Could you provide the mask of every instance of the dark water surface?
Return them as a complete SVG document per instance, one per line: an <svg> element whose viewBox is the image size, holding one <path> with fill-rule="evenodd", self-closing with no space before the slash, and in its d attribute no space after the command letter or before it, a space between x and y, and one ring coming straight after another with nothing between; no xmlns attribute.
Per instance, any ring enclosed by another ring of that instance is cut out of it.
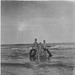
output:
<svg viewBox="0 0 75 75"><path fill-rule="evenodd" d="M13 47L9 48L11 47L5 48L7 47L2 47L1 52L1 75L75 75L75 49L70 50L72 49L65 50L67 49L63 50L51 50L51 52L53 55L53 56L49 61L39 62L41 61L37 62L31 61L30 62L28 54L29 50L29 47L28 49L23 47L24 48L20 47L22 48L11 48Z"/></svg>

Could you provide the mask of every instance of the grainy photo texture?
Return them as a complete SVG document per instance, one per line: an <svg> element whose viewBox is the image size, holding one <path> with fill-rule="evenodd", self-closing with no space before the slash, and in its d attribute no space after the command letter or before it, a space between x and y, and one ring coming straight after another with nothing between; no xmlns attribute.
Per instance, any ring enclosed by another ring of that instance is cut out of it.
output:
<svg viewBox="0 0 75 75"><path fill-rule="evenodd" d="M1 1L1 75L75 75L75 2L71 1Z"/></svg>

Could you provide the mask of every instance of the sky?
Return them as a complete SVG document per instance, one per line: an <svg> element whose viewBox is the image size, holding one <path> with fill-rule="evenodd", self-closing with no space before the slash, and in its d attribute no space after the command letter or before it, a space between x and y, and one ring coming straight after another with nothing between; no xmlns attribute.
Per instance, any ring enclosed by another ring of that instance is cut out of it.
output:
<svg viewBox="0 0 75 75"><path fill-rule="evenodd" d="M20 44L33 43L35 38L39 39L38 40L38 42L43 42L41 41L46 40L46 42L51 43L75 43L75 20L74 22L75 18L75 2L67 1L2 1L1 4L1 43L4 44Z"/></svg>

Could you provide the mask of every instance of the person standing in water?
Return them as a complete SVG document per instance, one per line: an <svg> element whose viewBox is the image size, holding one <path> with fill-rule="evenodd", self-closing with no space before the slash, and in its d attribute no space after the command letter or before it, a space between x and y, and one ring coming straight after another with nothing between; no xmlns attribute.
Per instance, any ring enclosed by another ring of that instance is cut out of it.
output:
<svg viewBox="0 0 75 75"><path fill-rule="evenodd" d="M35 41L33 44L36 50L37 48L38 50L38 44L37 39L36 37L34 41Z"/></svg>
<svg viewBox="0 0 75 75"><path fill-rule="evenodd" d="M52 54L51 53L46 46L46 42L47 41L43 40L43 45L46 57L48 53L48 61L51 56L52 58Z"/></svg>
<svg viewBox="0 0 75 75"><path fill-rule="evenodd" d="M47 52L45 51L46 47L46 42L47 41L43 40L43 48L45 55L45 59L47 56Z"/></svg>
<svg viewBox="0 0 75 75"><path fill-rule="evenodd" d="M37 38L35 38L35 42L33 44L35 48L36 52L37 50L36 56L37 61L38 59L38 55L39 45L37 41Z"/></svg>
<svg viewBox="0 0 75 75"><path fill-rule="evenodd" d="M46 52L44 50L43 44L41 43L38 45L40 46L39 49L39 57L40 61L44 61L42 62L46 61Z"/></svg>

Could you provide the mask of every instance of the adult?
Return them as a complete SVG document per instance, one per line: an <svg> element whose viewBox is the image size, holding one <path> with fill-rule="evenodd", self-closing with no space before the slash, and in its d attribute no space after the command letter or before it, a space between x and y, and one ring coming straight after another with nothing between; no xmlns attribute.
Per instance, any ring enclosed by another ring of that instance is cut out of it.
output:
<svg viewBox="0 0 75 75"><path fill-rule="evenodd" d="M37 38L35 38L33 45L34 46L37 51L39 47L38 45Z"/></svg>
<svg viewBox="0 0 75 75"><path fill-rule="evenodd" d="M35 47L36 53L36 58L38 62L38 55L39 45L37 41L37 38L35 38L33 45Z"/></svg>
<svg viewBox="0 0 75 75"><path fill-rule="evenodd" d="M43 48L46 53L47 51L48 56L48 60L51 56L52 58L52 55L48 48L46 46L46 42L47 41L43 40Z"/></svg>
<svg viewBox="0 0 75 75"><path fill-rule="evenodd" d="M47 41L43 40L43 48L46 48L46 42Z"/></svg>

